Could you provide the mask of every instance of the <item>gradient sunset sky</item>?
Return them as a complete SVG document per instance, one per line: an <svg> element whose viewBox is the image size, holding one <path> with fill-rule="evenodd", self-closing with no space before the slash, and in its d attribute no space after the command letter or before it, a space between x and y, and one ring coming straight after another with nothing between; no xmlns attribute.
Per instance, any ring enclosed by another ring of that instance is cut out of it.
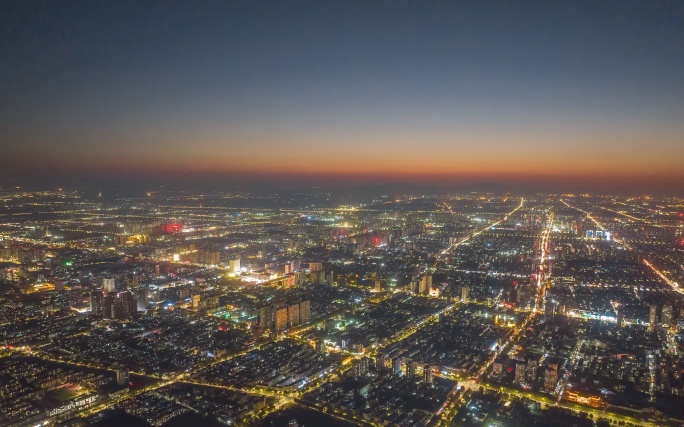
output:
<svg viewBox="0 0 684 427"><path fill-rule="evenodd" d="M462 182L559 183L559 187L606 188L683 191L684 179L684 1L400 2L365 1L183 2L57 2L5 1L0 4L0 140L2 148L2 182L58 183L72 175L95 180L115 180L119 177L183 174L200 180L202 176L310 181L458 183Z"/></svg>

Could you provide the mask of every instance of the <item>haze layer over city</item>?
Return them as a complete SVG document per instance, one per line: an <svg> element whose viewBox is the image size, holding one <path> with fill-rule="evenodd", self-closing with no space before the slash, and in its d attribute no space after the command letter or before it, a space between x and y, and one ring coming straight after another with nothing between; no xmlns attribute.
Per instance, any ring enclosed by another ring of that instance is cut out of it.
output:
<svg viewBox="0 0 684 427"><path fill-rule="evenodd" d="M0 8L0 427L78 426L407 427L684 427L684 3L670 1L478 2L301 1L93 2L5 1Z"/></svg>

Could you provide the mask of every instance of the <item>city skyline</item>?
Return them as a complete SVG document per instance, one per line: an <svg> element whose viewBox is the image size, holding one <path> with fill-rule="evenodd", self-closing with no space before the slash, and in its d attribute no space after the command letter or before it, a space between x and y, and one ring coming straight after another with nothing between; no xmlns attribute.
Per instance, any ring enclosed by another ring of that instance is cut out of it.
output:
<svg viewBox="0 0 684 427"><path fill-rule="evenodd" d="M0 9L0 427L313 427L684 427L684 2L671 0L512 1L498 0L101 1L5 0Z"/></svg>
<svg viewBox="0 0 684 427"><path fill-rule="evenodd" d="M4 4L0 72L0 128L5 160L0 178L2 185L157 185L164 183L220 186L231 184L334 186L401 182L453 187L494 183L507 190L609 191L626 194L645 192L681 194L683 190L684 105L682 4L671 2L581 2L553 5L540 2L436 3L219 3L206 7L129 3L98 5L22 2Z"/></svg>
<svg viewBox="0 0 684 427"><path fill-rule="evenodd" d="M303 191L188 191L171 188L134 195L55 190L2 189L0 245L0 425L11 427L50 425L169 427L185 426L300 427L304 425L346 427L404 426L419 427L559 426L564 427L683 427L684 319L684 199L676 197L640 197L575 194L500 195L472 192L436 195L417 186L401 194L386 186L373 193L358 191L356 199L335 197L332 191L320 188Z"/></svg>

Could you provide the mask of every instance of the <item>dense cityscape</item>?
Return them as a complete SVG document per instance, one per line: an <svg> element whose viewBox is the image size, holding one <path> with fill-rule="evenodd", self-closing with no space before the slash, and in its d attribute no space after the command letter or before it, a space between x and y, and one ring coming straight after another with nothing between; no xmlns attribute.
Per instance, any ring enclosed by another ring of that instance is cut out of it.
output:
<svg viewBox="0 0 684 427"><path fill-rule="evenodd" d="M0 5L0 427L684 427L684 1L668 0L343 0L109 0L1 0Z"/></svg>
<svg viewBox="0 0 684 427"><path fill-rule="evenodd" d="M291 425L504 426L565 425L684 426L684 301L679 284L684 280L684 200L675 198L621 197L581 194L541 194L524 197L478 193L455 195L380 195L357 201L325 191L197 194L179 191L150 191L138 197L100 194L89 196L77 191L30 191L2 189L0 329L1 342L0 424L10 426L98 426L112 421L161 426L180 421L245 426Z"/></svg>

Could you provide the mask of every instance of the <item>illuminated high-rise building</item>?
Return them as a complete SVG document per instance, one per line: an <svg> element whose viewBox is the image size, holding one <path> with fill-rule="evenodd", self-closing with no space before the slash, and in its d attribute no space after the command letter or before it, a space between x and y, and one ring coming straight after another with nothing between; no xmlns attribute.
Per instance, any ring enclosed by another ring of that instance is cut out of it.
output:
<svg viewBox="0 0 684 427"><path fill-rule="evenodd" d="M465 285L461 287L461 302L463 303L467 303L469 299L469 287Z"/></svg>
<svg viewBox="0 0 684 427"><path fill-rule="evenodd" d="M288 322L288 327L292 327L296 326L300 324L300 306L299 304L295 304L287 307L287 313L288 319L287 324Z"/></svg>
<svg viewBox="0 0 684 427"><path fill-rule="evenodd" d="M103 290L108 293L111 292L115 292L116 290L115 279L113 278L103 278Z"/></svg>
<svg viewBox="0 0 684 427"><path fill-rule="evenodd" d="M149 304L149 293L147 285L143 285L137 289L137 307L138 311L146 311Z"/></svg>
<svg viewBox="0 0 684 427"><path fill-rule="evenodd" d="M126 386L130 384L129 370L125 369L120 369L116 371L116 375L117 385L122 386Z"/></svg>
<svg viewBox="0 0 684 427"><path fill-rule="evenodd" d="M657 306L653 304L649 306L649 327L654 328L656 327L657 323Z"/></svg>
<svg viewBox="0 0 684 427"><path fill-rule="evenodd" d="M620 307L617 312L617 324L618 328L622 328L624 325L624 314L622 309Z"/></svg>
<svg viewBox="0 0 684 427"><path fill-rule="evenodd" d="M401 356L397 356L392 359L392 371L395 376L399 376L401 373Z"/></svg>
<svg viewBox="0 0 684 427"><path fill-rule="evenodd" d="M419 283L418 293L421 294L427 294L431 288L432 276L429 276L425 275L427 276L422 276Z"/></svg>
<svg viewBox="0 0 684 427"><path fill-rule="evenodd" d="M268 329L272 329L274 327L275 319L275 311L273 306L269 305L270 306L265 306L260 308L259 319L259 325L264 328Z"/></svg>
<svg viewBox="0 0 684 427"><path fill-rule="evenodd" d="M419 290L420 278L416 276L413 276L411 281L409 285L409 291L415 294L417 294Z"/></svg>
<svg viewBox="0 0 684 427"><path fill-rule="evenodd" d="M503 365L502 361L498 360L492 364L492 376L498 378L500 378L503 374Z"/></svg>
<svg viewBox="0 0 684 427"><path fill-rule="evenodd" d="M431 385L433 382L432 366L426 363L423 367L423 383Z"/></svg>
<svg viewBox="0 0 684 427"><path fill-rule="evenodd" d="M669 327L672 325L673 317L673 309L672 305L668 304L664 306L663 305L661 316L661 322L664 326Z"/></svg>
<svg viewBox="0 0 684 427"><path fill-rule="evenodd" d="M351 370L351 376L355 378L361 377L367 373L369 368L370 359L365 357L360 359L353 362Z"/></svg>
<svg viewBox="0 0 684 427"><path fill-rule="evenodd" d="M299 309L300 323L306 323L310 321L311 320L310 307L310 300L305 300L299 303Z"/></svg>
<svg viewBox="0 0 684 427"><path fill-rule="evenodd" d="M547 300L544 307L544 315L546 320L550 320L555 318L557 311L557 305L556 301L552 300Z"/></svg>
<svg viewBox="0 0 684 427"><path fill-rule="evenodd" d="M201 298L201 294L195 294L191 296L192 307L193 309L198 310L200 307Z"/></svg>
<svg viewBox="0 0 684 427"><path fill-rule="evenodd" d="M111 318L116 319L126 319L130 318L137 313L137 304L136 300L130 292L126 291L113 294L109 294L108 297L111 297Z"/></svg>
<svg viewBox="0 0 684 427"><path fill-rule="evenodd" d="M103 291L97 290L90 293L90 309L92 314L103 315L104 307L104 296Z"/></svg>
<svg viewBox="0 0 684 427"><path fill-rule="evenodd" d="M407 378L412 380L416 378L417 374L417 372L418 362L417 362L413 360L409 360L406 364L406 374Z"/></svg>
<svg viewBox="0 0 684 427"><path fill-rule="evenodd" d="M232 273L236 274L240 273L241 269L241 260L238 256L237 258L231 259L229 261L229 271Z"/></svg>
<svg viewBox="0 0 684 427"><path fill-rule="evenodd" d="M558 364L549 364L545 370L544 379L544 386L547 391L554 391L555 387L558 377Z"/></svg>
<svg viewBox="0 0 684 427"><path fill-rule="evenodd" d="M515 368L515 382L519 384L524 382L525 380L526 369L526 365L521 362L517 362Z"/></svg>
<svg viewBox="0 0 684 427"><path fill-rule="evenodd" d="M288 326L288 308L283 306L276 309L275 314L275 330L278 334L286 330Z"/></svg>

